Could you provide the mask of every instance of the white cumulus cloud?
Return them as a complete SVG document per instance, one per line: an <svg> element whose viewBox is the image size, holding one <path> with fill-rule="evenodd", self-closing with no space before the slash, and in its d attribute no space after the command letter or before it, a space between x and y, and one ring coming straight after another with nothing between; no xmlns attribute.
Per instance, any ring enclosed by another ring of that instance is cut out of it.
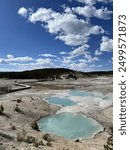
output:
<svg viewBox="0 0 130 150"><path fill-rule="evenodd" d="M22 17L26 17L27 13L28 12L26 8L22 7L18 10L18 14L22 16Z"/></svg>
<svg viewBox="0 0 130 150"><path fill-rule="evenodd" d="M39 8L36 12L31 14L29 17L30 22L34 23L38 21L45 22L46 22L53 17L51 15L53 14L51 13L55 13L50 9L42 8Z"/></svg>
<svg viewBox="0 0 130 150"><path fill-rule="evenodd" d="M82 3L83 3L87 5L91 5L91 6L97 3L97 2L108 3L112 2L114 0L75 0Z"/></svg>
<svg viewBox="0 0 130 150"><path fill-rule="evenodd" d="M87 5L89 6L80 7L76 7L74 8L73 6L72 10L73 12L78 14L81 15L85 16L86 17L96 17L97 18L106 20L111 19L111 17L112 11L108 10L108 8L107 7L103 8L103 7L99 9L96 9L96 7L92 6Z"/></svg>
<svg viewBox="0 0 130 150"><path fill-rule="evenodd" d="M56 37L62 41L64 41L66 45L75 46L83 45L88 42L88 40L89 38L85 36L80 35L69 34L65 35L60 35Z"/></svg>
<svg viewBox="0 0 130 150"><path fill-rule="evenodd" d="M111 43L114 41L106 36L102 36L102 38L99 49L95 51L95 56L92 52L88 52L89 45L88 44L90 38L91 40L91 35L101 35L101 34L105 35L106 31L103 28L103 27L97 24L92 24L91 22L91 18L94 17L105 20L111 19L111 17L112 11L110 10L106 7L96 8L95 4L99 2L104 3L112 2L112 0L74 0L84 4L84 6L70 8L65 6L64 5L63 12L57 12L53 10L50 8L39 8L35 11L29 8L29 9L22 7L19 9L18 14L28 19L29 22L34 24L37 22L48 32L51 34L55 35L55 39L57 39L61 41L65 44L73 47L72 51L70 52L61 51L57 56L49 53L39 54L37 59L32 59L32 58L28 56L22 57L15 57L12 55L8 54L6 59L5 57L5 59L0 58L0 63L9 63L13 65L18 65L24 68L39 68L58 67L62 67L83 71L88 71L91 67L96 68L95 67L100 64L96 63L100 60L98 56L102 54L104 51L111 52L113 48L113 44Z"/></svg>
<svg viewBox="0 0 130 150"><path fill-rule="evenodd" d="M88 21L83 19L79 19L74 13L70 12L64 12L60 13L52 10L52 9L43 8L39 8L36 12L31 12L30 14L28 10L28 19L31 23L40 22L41 22L42 25L49 33L54 34L56 35L56 39L58 39L62 41L67 45L74 46L79 46L83 45L87 43L89 38L88 37L92 34L96 35L104 33L104 31L102 27L97 25L93 25Z"/></svg>
<svg viewBox="0 0 130 150"><path fill-rule="evenodd" d="M113 51L113 40L105 36L103 36L101 40L100 49L100 51L104 52L102 51L111 52Z"/></svg>
<svg viewBox="0 0 130 150"><path fill-rule="evenodd" d="M97 57L93 57L88 53L83 54L85 55L85 60L86 58L87 63L91 63L97 61L99 61L99 58Z"/></svg>
<svg viewBox="0 0 130 150"><path fill-rule="evenodd" d="M33 63L38 66L38 65L42 65L44 68L47 67L53 67L54 63L53 65L52 59L48 58L44 59L43 58L39 58L35 60L36 62L37 63Z"/></svg>
<svg viewBox="0 0 130 150"><path fill-rule="evenodd" d="M48 57L58 57L55 55L51 55L53 54L44 53L46 54L39 54L39 56Z"/></svg>
<svg viewBox="0 0 130 150"><path fill-rule="evenodd" d="M70 57L72 57L73 58L84 54L86 49L90 48L89 47L88 45L85 45L81 46L77 48L70 52Z"/></svg>
<svg viewBox="0 0 130 150"><path fill-rule="evenodd" d="M67 52L63 51L61 51L60 54L63 55L67 54Z"/></svg>
<svg viewBox="0 0 130 150"><path fill-rule="evenodd" d="M5 57L7 58L0 58L0 63L8 63L9 64L15 62L19 62L20 63L33 61L33 58L28 56L22 57L15 57L12 55L9 54Z"/></svg>
<svg viewBox="0 0 130 150"><path fill-rule="evenodd" d="M98 50L96 50L95 53L96 56L98 56L102 54L102 52Z"/></svg>
<svg viewBox="0 0 130 150"><path fill-rule="evenodd" d="M7 58L10 59L14 58L13 57L13 55L7 54Z"/></svg>

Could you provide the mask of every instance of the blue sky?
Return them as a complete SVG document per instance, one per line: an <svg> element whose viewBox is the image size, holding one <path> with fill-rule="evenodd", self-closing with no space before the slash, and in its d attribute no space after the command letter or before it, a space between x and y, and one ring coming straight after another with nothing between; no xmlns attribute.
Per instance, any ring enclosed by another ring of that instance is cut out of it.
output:
<svg viewBox="0 0 130 150"><path fill-rule="evenodd" d="M112 0L45 0L0 0L0 71L16 71L29 70L41 68L55 68L59 67L66 68L83 71L110 70L112 70L113 34L113 11L113 7Z"/></svg>

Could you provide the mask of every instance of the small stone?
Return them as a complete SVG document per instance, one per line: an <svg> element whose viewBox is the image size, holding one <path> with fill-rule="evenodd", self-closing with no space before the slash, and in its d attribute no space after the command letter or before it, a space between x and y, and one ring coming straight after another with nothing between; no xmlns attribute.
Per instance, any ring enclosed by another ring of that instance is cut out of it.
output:
<svg viewBox="0 0 130 150"><path fill-rule="evenodd" d="M15 147L16 146L11 147L14 149Z"/></svg>
<svg viewBox="0 0 130 150"><path fill-rule="evenodd" d="M78 139L76 139L75 142L80 142L80 140Z"/></svg>

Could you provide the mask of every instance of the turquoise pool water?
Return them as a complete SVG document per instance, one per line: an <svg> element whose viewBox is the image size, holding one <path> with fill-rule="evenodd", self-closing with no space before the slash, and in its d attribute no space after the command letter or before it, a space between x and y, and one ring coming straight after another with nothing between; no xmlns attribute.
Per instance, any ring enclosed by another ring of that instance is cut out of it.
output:
<svg viewBox="0 0 130 150"><path fill-rule="evenodd" d="M76 104L76 102L72 101L71 100L66 98L53 97L49 97L45 99L50 103L59 105L64 106L71 106Z"/></svg>
<svg viewBox="0 0 130 150"><path fill-rule="evenodd" d="M97 132L102 129L101 125L99 124L94 120L90 118L85 117L82 115L77 115L70 113L64 112L66 113L55 114L57 115L50 116L43 118L37 122L41 131L43 131L56 134L57 135L61 136L68 139L86 138L90 138L91 137Z"/></svg>
<svg viewBox="0 0 130 150"><path fill-rule="evenodd" d="M61 97L63 98L56 96L47 97L46 100L50 103L59 105L64 106L71 106L77 104L77 103L69 99L71 98L69 97L73 97L77 96L81 97L92 96L96 96L90 92L83 91L79 90L71 90L68 92L68 96L66 97Z"/></svg>

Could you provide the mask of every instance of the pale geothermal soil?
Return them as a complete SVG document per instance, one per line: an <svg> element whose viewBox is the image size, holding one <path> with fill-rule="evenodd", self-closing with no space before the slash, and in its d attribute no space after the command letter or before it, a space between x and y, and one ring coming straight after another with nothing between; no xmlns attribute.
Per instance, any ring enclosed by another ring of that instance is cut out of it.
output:
<svg viewBox="0 0 130 150"><path fill-rule="evenodd" d="M97 102L99 100L94 100L91 104L89 103L83 107L83 101L80 101L79 106L75 108L75 107L63 109L58 106L49 104L43 100L43 97L49 94L52 95L59 92L59 90L64 89L61 93L65 93L69 89L81 89L87 91L98 93L100 95L105 97L108 96L112 98L112 77L101 77L99 78L79 79L75 81L74 80L70 81L69 80L59 81L35 82L36 83L31 82L28 84L32 86L32 89L30 89L18 92L2 95L0 97L0 105L4 105L4 114L0 116L0 150L58 150L104 150L104 144L106 144L107 137L109 136L108 132L108 128L112 125L112 99L108 102L101 100L101 103ZM83 139L78 142L74 142L73 140L69 140L50 134L52 140L51 142L51 146L47 146L47 141L41 137L46 133L32 129L31 124L33 121L45 116L54 114L58 112L64 112L68 111L76 113L81 113L93 118L99 122L105 130L96 134L93 138L89 139ZM18 143L17 139L18 135L23 133L22 131L24 128L25 132L25 137L32 136L39 141L43 140L44 146L35 147L35 145L26 142L20 141ZM14 111L17 103L21 112ZM14 82L13 80L9 81L8 79L8 83L12 84ZM19 104L16 100L21 98L21 102ZM21 80L21 81L26 83L30 81ZM88 109L87 105L94 108ZM6 83L6 80L3 81ZM15 126L15 129L12 128Z"/></svg>

